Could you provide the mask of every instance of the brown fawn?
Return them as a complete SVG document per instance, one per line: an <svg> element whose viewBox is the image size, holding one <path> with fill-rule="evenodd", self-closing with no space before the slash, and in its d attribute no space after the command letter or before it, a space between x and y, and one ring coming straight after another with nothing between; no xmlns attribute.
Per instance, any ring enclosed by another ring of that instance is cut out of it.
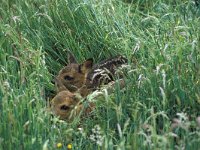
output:
<svg viewBox="0 0 200 150"><path fill-rule="evenodd" d="M57 91L69 90L71 92L78 92L84 97L88 95L91 92L97 89L102 85L107 84L112 81L114 81L114 80L116 73L116 69L123 65L127 63L127 59L122 56L117 56L103 61L98 64L94 65L93 64L93 59L88 59L84 62L82 64L78 64L73 56L70 52L68 60L69 64L59 71L59 73L55 80Z"/></svg>
<svg viewBox="0 0 200 150"><path fill-rule="evenodd" d="M112 81L114 81L116 69L120 67L122 65L127 63L127 59L122 56L119 56L105 60L99 63L100 64L93 65L93 61L92 59L88 59L81 64L77 63L74 57L70 52L69 55L68 60L69 64L59 71L59 73L57 77L56 78L55 83L58 93L52 100L51 102L51 106L52 110L56 115L60 117L60 119L69 120L73 118L79 114L83 108L83 106L80 102L80 98L81 97L77 98L76 93L79 93L82 97L86 97L88 94L97 89L102 85L107 84ZM94 103L90 103L83 113L84 114L88 114L92 111L94 107Z"/></svg>
<svg viewBox="0 0 200 150"><path fill-rule="evenodd" d="M61 119L63 120L67 120L69 121L78 116L79 116L82 111L83 111L82 116L88 116L93 109L94 108L94 104L93 103L89 103L89 107L88 105L87 108L84 109L83 105L80 101L80 97L78 96L74 93L70 92L66 90L59 92L51 101L51 109L53 113Z"/></svg>
<svg viewBox="0 0 200 150"><path fill-rule="evenodd" d="M60 70L58 75L55 79L55 84L58 92L65 90L69 90L71 92L75 92L79 89L84 85L85 85L88 73L91 71L93 64L93 60L91 59L86 60L86 61L81 64L78 64L72 54L70 53L68 57L68 62L69 64Z"/></svg>

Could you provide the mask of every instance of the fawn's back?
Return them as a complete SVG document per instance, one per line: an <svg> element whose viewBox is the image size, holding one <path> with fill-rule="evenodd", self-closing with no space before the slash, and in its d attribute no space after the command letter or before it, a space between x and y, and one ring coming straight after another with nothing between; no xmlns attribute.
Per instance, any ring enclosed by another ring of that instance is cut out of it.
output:
<svg viewBox="0 0 200 150"><path fill-rule="evenodd" d="M116 72L117 69L122 66L122 65L127 63L127 59L124 57L120 55L121 56L112 57L114 58L107 59L103 61L98 64L94 65L91 71L88 73L86 81L86 86L94 89L94 90L98 88L102 85L108 84L109 82L114 81L117 75Z"/></svg>

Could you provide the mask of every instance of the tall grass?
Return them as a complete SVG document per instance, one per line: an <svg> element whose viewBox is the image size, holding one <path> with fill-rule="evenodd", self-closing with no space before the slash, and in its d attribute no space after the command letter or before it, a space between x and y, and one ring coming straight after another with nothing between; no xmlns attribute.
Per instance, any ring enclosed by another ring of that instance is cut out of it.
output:
<svg viewBox="0 0 200 150"><path fill-rule="evenodd" d="M200 128L196 119L199 115L200 105L200 13L199 6L195 5L195 1L185 1L157 0L153 1L139 0L134 1L88 0L44 0L36 1L24 0L13 1L2 0L0 8L0 131L0 149L56 149L56 143L63 143L62 149L67 149L67 144L72 144L73 149L184 149L198 149L200 141ZM46 95L47 91L56 90L51 82L60 69L67 63L67 50L73 52L79 63L92 56L97 64L101 60L119 54L126 56L129 60L129 65L124 72L126 87L121 91L116 84L115 92L109 95L104 90L104 97L94 100L97 106L92 118L84 118L79 124L80 118L71 123L64 122L55 117L52 117L47 107Z"/></svg>

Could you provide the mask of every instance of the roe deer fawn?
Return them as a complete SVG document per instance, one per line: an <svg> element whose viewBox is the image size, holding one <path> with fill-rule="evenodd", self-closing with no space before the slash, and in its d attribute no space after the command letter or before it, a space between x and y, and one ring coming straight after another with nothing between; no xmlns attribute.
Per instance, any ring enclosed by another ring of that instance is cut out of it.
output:
<svg viewBox="0 0 200 150"><path fill-rule="evenodd" d="M75 92L84 85L85 85L87 76L90 71L91 71L93 64L93 60L91 59L86 60L86 61L81 64L78 64L75 59L73 55L71 54L69 55L68 56L68 62L69 64L60 70L58 75L55 79L55 84L58 92L65 90L69 90L71 92Z"/></svg>
<svg viewBox="0 0 200 150"><path fill-rule="evenodd" d="M71 120L75 117L80 115L81 111L84 110L83 111L82 116L87 116L93 110L94 106L94 104L90 102L88 107L83 110L83 109L83 104L80 102L80 98L74 93L70 92L66 90L59 92L51 101L51 109L53 113L61 119L70 121Z"/></svg>
<svg viewBox="0 0 200 150"><path fill-rule="evenodd" d="M80 92L80 93L83 97L87 96L90 92L95 90L99 88L101 85L106 84L114 80L116 69L123 65L127 63L127 59L120 55L103 61L98 64L94 65L93 66L93 61L91 58L87 60L81 64L76 63L74 56L70 53L69 54L68 60L69 64L59 71L59 73L55 81L57 89L57 91L69 90L71 92Z"/></svg>

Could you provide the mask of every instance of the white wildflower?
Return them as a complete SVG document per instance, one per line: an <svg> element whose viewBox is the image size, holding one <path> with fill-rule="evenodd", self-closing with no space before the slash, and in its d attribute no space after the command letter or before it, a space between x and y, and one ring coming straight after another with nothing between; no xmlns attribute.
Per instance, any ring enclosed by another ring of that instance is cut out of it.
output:
<svg viewBox="0 0 200 150"><path fill-rule="evenodd" d="M102 146L104 138L104 136L102 134L101 129L99 125L95 125L93 129L92 128L92 133L89 138L91 141L96 143L97 145Z"/></svg>
<svg viewBox="0 0 200 150"><path fill-rule="evenodd" d="M91 141L95 142L96 140L94 135L93 134L89 136L91 137L89 137Z"/></svg>

